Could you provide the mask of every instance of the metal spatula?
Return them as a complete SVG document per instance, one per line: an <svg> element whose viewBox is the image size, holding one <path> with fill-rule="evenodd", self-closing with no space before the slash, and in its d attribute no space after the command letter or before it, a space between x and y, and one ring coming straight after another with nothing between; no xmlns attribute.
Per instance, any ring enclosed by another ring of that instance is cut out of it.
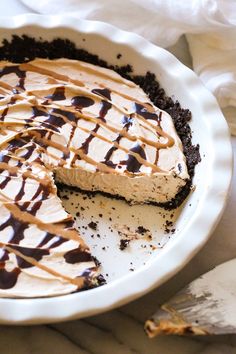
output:
<svg viewBox="0 0 236 354"><path fill-rule="evenodd" d="M145 329L149 337L153 337L160 334L191 335L225 334L232 333L236 333L236 259L233 259L218 266L200 277L189 284L166 303L156 312L152 318L146 321L145 325Z"/></svg>

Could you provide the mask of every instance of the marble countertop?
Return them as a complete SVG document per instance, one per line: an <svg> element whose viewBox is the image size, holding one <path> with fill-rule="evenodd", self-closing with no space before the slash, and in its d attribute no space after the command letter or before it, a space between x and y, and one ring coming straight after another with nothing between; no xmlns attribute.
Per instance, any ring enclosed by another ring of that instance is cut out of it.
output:
<svg viewBox="0 0 236 354"><path fill-rule="evenodd" d="M231 335L214 337L194 338L159 337L151 340L147 338L143 330L144 321L157 309L158 305L164 302L185 285L196 277L222 262L236 256L236 220L235 216L236 200L236 169L235 167L231 194L226 209L220 222L207 244L182 271L163 285L140 299L118 309L96 316L77 321L51 325L19 327L0 326L0 353L5 354L65 354L88 354L167 354L171 353L178 354L236 354L236 335ZM31 12L17 0L1 0L0 5L0 15L12 15ZM182 39L178 45L171 48L172 52L187 65L192 65L187 50L186 42ZM236 137L231 137L235 156L236 156Z"/></svg>

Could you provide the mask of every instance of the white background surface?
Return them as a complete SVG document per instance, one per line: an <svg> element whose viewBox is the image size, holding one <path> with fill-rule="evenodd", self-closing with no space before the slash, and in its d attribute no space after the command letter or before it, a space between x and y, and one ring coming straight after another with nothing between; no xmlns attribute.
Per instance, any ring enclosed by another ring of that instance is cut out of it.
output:
<svg viewBox="0 0 236 354"><path fill-rule="evenodd" d="M218 354L227 354L236 353L236 335L226 336L190 339L182 338L165 337L148 340L143 332L143 323L155 310L159 304L166 300L191 280L218 264L236 256L236 174L234 168L234 175L231 192L227 207L219 224L208 243L196 257L177 275L158 289L138 300L117 310L111 311L105 314L78 321L56 325L32 327L1 327L0 334L0 353L6 354L15 353L23 353L58 354L63 353L72 354L77 353L126 354L165 354L169 353L180 354L191 353ZM18 0L0 0L0 15L10 16L22 13L30 12L27 8L20 4ZM188 54L185 41L183 40L170 50L185 63L191 66L191 61ZM236 152L236 137L232 137L234 156Z"/></svg>

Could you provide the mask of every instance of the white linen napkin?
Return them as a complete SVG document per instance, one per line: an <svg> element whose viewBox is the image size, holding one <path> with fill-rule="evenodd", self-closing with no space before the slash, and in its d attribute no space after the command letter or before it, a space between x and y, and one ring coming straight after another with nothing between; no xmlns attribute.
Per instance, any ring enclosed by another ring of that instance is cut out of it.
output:
<svg viewBox="0 0 236 354"><path fill-rule="evenodd" d="M120 28L138 33L158 45L167 48L177 42L182 34L186 34L193 61L193 68L205 85L216 97L229 123L232 134L236 134L236 0L144 0L73 0L20 0L27 6L40 13L47 14L68 13L83 19L98 20L110 23Z"/></svg>

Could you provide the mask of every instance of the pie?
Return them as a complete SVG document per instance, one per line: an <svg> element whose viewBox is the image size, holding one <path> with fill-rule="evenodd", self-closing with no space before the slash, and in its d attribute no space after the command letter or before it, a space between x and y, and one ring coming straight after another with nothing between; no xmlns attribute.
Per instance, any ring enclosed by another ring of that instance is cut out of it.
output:
<svg viewBox="0 0 236 354"><path fill-rule="evenodd" d="M73 218L65 211L57 194L56 182L77 187L86 191L98 191L114 196L122 197L130 203L154 203L166 205L173 200L183 190L190 180L182 143L176 131L172 118L167 112L156 107L141 88L130 80L124 78L113 70L77 60L63 58L54 60L48 59L37 59L18 64L7 61L0 62L0 238L0 297L42 297L66 294L95 287L105 282L99 271L99 264L75 228Z"/></svg>

